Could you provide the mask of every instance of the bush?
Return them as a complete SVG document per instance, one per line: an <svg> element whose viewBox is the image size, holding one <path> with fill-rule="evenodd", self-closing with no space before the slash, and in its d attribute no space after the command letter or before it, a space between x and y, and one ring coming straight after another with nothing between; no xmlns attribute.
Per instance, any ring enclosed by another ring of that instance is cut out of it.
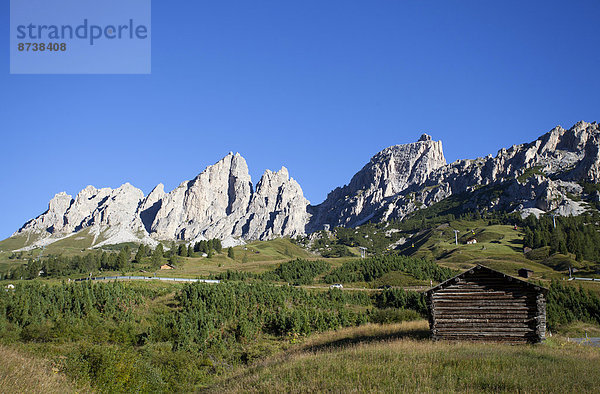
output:
<svg viewBox="0 0 600 394"><path fill-rule="evenodd" d="M344 245L332 245L329 250L325 250L321 252L322 257L329 258L342 257L353 256L357 256L353 253L352 253L348 247Z"/></svg>
<svg viewBox="0 0 600 394"><path fill-rule="evenodd" d="M369 282L378 278L391 271L401 271L421 280L433 280L439 282L443 281L451 277L455 274L451 269L439 266L435 262L423 259L403 256L393 255L354 260L346 263L329 274L324 279L326 283Z"/></svg>
<svg viewBox="0 0 600 394"><path fill-rule="evenodd" d="M576 321L582 321L596 324L600 324L600 296L588 290L587 291L580 287L579 289L569 285L565 285L555 280L551 284L547 298L547 323L549 328L554 329L561 325L570 323Z"/></svg>
<svg viewBox="0 0 600 394"><path fill-rule="evenodd" d="M374 301L374 305L380 308L410 309L415 311L423 317L427 316L427 308L424 294L413 291L406 291L402 289L387 289L373 296Z"/></svg>
<svg viewBox="0 0 600 394"><path fill-rule="evenodd" d="M104 392L151 392L162 391L166 389L165 383L161 378L159 369L151 365L148 359L141 357L132 348L127 348L102 345L92 345L86 344L80 346L69 354L63 364L64 371L73 378L88 381Z"/></svg>
<svg viewBox="0 0 600 394"><path fill-rule="evenodd" d="M177 314L159 320L159 332L171 333L171 340L174 350L198 351L209 351L230 346L234 343L244 343L253 342L262 332L282 336L291 333L304 334L361 324L367 321L366 311L356 312L347 305L368 305L372 302L367 294L352 294L339 291L311 292L296 287L267 285L259 282L251 284L239 283L224 283L218 286L200 283L187 284L176 297L182 307Z"/></svg>
<svg viewBox="0 0 600 394"><path fill-rule="evenodd" d="M296 285L302 285L311 284L316 276L321 274L330 269L330 264L321 260L313 261L298 259L280 264L275 270L268 272L263 275L263 279L268 280L277 281L281 280Z"/></svg>
<svg viewBox="0 0 600 394"><path fill-rule="evenodd" d="M372 312L370 316L370 321L374 323L383 324L397 323L405 321L410 321L422 319L421 315L415 311L401 308L400 309L394 308L388 308L384 309L377 309Z"/></svg>

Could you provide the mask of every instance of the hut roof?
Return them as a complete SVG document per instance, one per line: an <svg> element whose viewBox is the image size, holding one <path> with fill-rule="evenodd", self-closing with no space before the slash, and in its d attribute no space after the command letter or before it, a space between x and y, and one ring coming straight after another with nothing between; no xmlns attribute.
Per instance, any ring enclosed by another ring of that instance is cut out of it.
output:
<svg viewBox="0 0 600 394"><path fill-rule="evenodd" d="M477 271L486 272L490 274L495 275L501 278L506 279L520 283L537 291L541 291L545 296L549 290L542 286L537 285L503 273L484 266L479 264L474 267L463 272L441 283L436 286L431 288L424 293L429 294L447 287L455 283L457 278L462 278Z"/></svg>

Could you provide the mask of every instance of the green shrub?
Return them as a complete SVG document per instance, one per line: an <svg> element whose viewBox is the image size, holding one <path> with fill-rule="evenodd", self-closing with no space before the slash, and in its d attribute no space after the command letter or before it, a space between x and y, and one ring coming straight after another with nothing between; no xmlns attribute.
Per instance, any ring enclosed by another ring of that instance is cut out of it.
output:
<svg viewBox="0 0 600 394"><path fill-rule="evenodd" d="M321 255L326 258L346 257L349 256L357 256L353 253L352 253L348 247L344 245L332 245L327 251L327 249L321 252Z"/></svg>
<svg viewBox="0 0 600 394"><path fill-rule="evenodd" d="M297 285L304 285L311 284L314 278L330 269L330 264L320 260L312 261L301 259L297 259L280 264L275 270L263 274L263 279L275 281L283 281Z"/></svg>
<svg viewBox="0 0 600 394"><path fill-rule="evenodd" d="M370 315L370 321L374 323L383 324L397 323L405 321L410 321L422 319L422 316L414 310L405 309L401 308L387 308L385 309L377 309L373 311Z"/></svg>
<svg viewBox="0 0 600 394"><path fill-rule="evenodd" d="M363 259L359 259L348 262L339 267L323 278L326 283L369 282L379 278L390 271L401 271L421 280L432 280L440 282L453 276L454 272L448 268L442 267L432 261L416 258L397 255L391 255Z"/></svg>
<svg viewBox="0 0 600 394"><path fill-rule="evenodd" d="M379 293L376 293L373 297L374 305L381 309L385 308L408 309L414 310L423 317L427 316L427 308L424 294L413 291L406 291L402 289L386 289Z"/></svg>
<svg viewBox="0 0 600 394"><path fill-rule="evenodd" d="M558 281L554 280L551 284L547 298L547 323L549 328L554 329L561 325L570 323L576 321L582 321L596 324L600 324L600 296L596 293L584 289L580 287L579 289L569 285L565 285Z"/></svg>
<svg viewBox="0 0 600 394"><path fill-rule="evenodd" d="M63 364L64 371L73 378L90 382L102 392L149 392L166 391L166 386L161 377L160 370L151 364L147 358L143 357L130 348L101 345L94 345L86 344L80 346L69 354Z"/></svg>

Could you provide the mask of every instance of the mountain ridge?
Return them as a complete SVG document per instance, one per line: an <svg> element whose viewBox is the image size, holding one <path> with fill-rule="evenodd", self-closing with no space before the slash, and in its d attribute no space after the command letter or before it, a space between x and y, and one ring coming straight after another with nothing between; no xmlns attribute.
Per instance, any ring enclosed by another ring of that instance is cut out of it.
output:
<svg viewBox="0 0 600 394"><path fill-rule="evenodd" d="M146 197L142 191L127 183L115 189L87 186L74 197L61 192L51 199L47 211L24 224L13 236L26 234L34 239L25 248L38 247L89 228L94 237L94 246L123 242L142 242L153 245L162 240L181 240L189 242L212 238L221 238L226 246L256 239L262 240L285 236L291 237L323 229L325 225L353 227L370 220L402 219L411 213L459 193L473 193L473 198L469 203L471 209L484 210L500 209L538 215L550 211L563 215L578 215L590 209L589 203L574 197L583 194L581 182L598 183L600 179L600 130L597 124L580 121L567 130L557 126L534 141L498 150L498 154L446 163L441 141L435 141L425 133L416 142L390 146L377 153L351 179L348 184L331 191L322 203L312 206L304 196L302 189L284 166L278 171L266 170L255 186L251 180L245 159L238 153L231 152L191 180L181 182L175 189L166 193L160 182ZM489 185L502 185L500 194L487 195L477 190ZM590 197L600 202L600 194Z"/></svg>

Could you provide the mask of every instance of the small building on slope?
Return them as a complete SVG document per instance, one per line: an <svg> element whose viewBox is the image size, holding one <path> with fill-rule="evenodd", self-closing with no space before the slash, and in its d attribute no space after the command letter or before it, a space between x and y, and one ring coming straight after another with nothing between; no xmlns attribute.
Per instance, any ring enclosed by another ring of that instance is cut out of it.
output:
<svg viewBox="0 0 600 394"><path fill-rule="evenodd" d="M545 339L546 325L546 301L547 289L491 269L481 265L476 266L428 290L426 294L432 337L437 340L474 340L517 343L536 343Z"/></svg>

